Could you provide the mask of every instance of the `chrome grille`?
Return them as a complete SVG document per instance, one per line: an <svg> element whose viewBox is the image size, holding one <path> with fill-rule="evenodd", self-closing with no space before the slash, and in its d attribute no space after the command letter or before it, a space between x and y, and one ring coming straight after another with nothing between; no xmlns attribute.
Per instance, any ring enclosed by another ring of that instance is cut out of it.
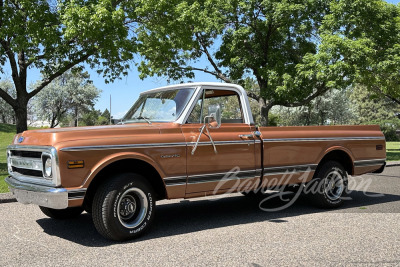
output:
<svg viewBox="0 0 400 267"><path fill-rule="evenodd" d="M56 149L54 147L46 146L28 146L12 145L8 147L7 156L8 170L11 176L20 181L29 183L46 185L51 186L58 186L61 184L59 174L58 158ZM44 162L50 158L51 161L52 170L50 175L44 174Z"/></svg>
<svg viewBox="0 0 400 267"><path fill-rule="evenodd" d="M43 165L41 157L43 152L29 151L20 151L10 150L9 160L10 170L17 173L30 176L37 177L43 177Z"/></svg>
<svg viewBox="0 0 400 267"><path fill-rule="evenodd" d="M26 169L14 167L12 165L12 171L16 173L18 173L24 175L36 177L41 177L43 176L42 171L33 170L29 169Z"/></svg>
<svg viewBox="0 0 400 267"><path fill-rule="evenodd" d="M28 151L10 150L11 154L11 156L23 157L34 158L41 158L42 152L38 151Z"/></svg>

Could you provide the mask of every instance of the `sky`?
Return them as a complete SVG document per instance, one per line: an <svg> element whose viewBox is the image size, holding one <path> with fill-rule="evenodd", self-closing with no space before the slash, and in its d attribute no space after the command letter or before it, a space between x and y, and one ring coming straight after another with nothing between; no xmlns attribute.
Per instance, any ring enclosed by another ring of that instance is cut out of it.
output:
<svg viewBox="0 0 400 267"><path fill-rule="evenodd" d="M139 78L139 74L134 66L133 66L128 75L124 77L120 80L116 80L115 82L107 84L104 82L104 78L98 75L95 70L87 69L95 86L102 90L101 96L95 106L95 108L103 111L107 108L110 109L110 94L111 96L111 113L114 118L122 118L123 116L129 109L137 99L140 93L147 90L167 85L170 85L165 78L152 77L142 80ZM195 72L196 76L194 79L190 79L191 82L219 82L214 76L200 72ZM40 77L38 70L32 69L28 73L28 83L39 79ZM398 4L400 0L387 0L388 3ZM200 61L200 65L207 65L207 61L204 59ZM179 82L171 82L171 84L177 83ZM189 80L183 80L186 82Z"/></svg>

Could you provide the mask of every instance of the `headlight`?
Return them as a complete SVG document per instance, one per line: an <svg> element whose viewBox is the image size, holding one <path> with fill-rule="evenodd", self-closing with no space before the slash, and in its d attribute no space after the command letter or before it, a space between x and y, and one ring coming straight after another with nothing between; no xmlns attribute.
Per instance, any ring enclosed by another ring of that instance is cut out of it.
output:
<svg viewBox="0 0 400 267"><path fill-rule="evenodd" d="M52 176L52 161L51 157L48 156L44 156L43 159L43 174L45 178L51 178Z"/></svg>

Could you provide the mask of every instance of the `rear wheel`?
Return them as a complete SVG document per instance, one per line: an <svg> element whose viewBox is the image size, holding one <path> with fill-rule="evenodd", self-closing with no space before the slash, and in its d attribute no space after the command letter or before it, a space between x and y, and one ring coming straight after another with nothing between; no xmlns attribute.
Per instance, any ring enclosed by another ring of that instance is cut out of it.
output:
<svg viewBox="0 0 400 267"><path fill-rule="evenodd" d="M322 208L334 208L338 207L343 204L344 197L347 193L348 179L347 174L345 170L341 164L335 161L328 161L322 165L320 169L315 173L315 177L307 186L305 190L306 194L310 197L315 205Z"/></svg>
<svg viewBox="0 0 400 267"><path fill-rule="evenodd" d="M44 214L49 217L55 219L68 219L77 217L83 212L83 208L81 207L74 207L63 209L55 209L39 206L39 207Z"/></svg>
<svg viewBox="0 0 400 267"><path fill-rule="evenodd" d="M111 180L101 185L95 194L93 202L92 213L93 221L96 228L100 234L109 239L120 241L136 238L148 230L154 217L155 205L155 195L151 186L143 176L132 173L124 173L112 177Z"/></svg>

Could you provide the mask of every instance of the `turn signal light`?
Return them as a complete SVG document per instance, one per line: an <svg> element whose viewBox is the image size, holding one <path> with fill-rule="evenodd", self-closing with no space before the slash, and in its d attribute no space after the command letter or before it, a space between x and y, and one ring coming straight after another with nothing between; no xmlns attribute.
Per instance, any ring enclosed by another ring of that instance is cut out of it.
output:
<svg viewBox="0 0 400 267"><path fill-rule="evenodd" d="M72 161L68 161L68 169L83 168L84 166L84 161L82 160L74 160Z"/></svg>

